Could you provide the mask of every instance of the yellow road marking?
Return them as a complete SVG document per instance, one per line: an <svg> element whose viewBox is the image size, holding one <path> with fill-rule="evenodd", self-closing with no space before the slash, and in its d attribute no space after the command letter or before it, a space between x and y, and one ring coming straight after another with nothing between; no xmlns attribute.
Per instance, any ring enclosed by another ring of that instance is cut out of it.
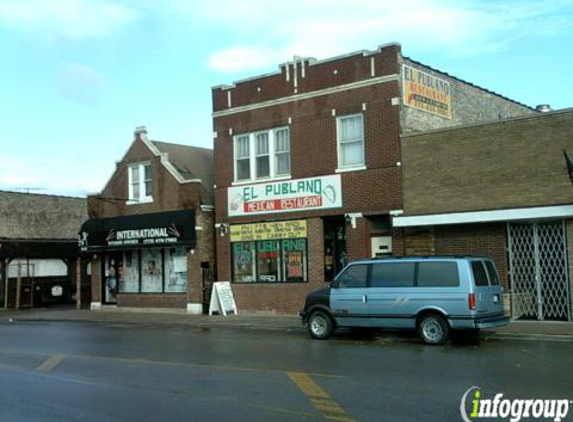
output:
<svg viewBox="0 0 573 422"><path fill-rule="evenodd" d="M77 355L67 355L63 356L74 359L101 360L122 362L145 365L172 366L188 367L193 368L203 368L215 370L244 372L284 374L285 371L280 369L270 369L225 365L221 365L204 363L182 362L156 360L136 358L125 358L109 356ZM33 356L38 356L39 352L15 349L10 349L0 348L0 354L23 354ZM334 374L318 373L307 373L307 375L311 375L315 377L339 379L343 379L347 376Z"/></svg>
<svg viewBox="0 0 573 422"><path fill-rule="evenodd" d="M346 422L352 422L356 420L346 413L342 406L335 401L328 393L312 380L312 379L308 374L299 372L286 372L287 375L303 393L307 396L314 407L319 410L323 417L327 419Z"/></svg>
<svg viewBox="0 0 573 422"><path fill-rule="evenodd" d="M50 357L46 360L39 366L36 369L41 372L45 372L47 373L52 371L65 357L66 356L56 354Z"/></svg>

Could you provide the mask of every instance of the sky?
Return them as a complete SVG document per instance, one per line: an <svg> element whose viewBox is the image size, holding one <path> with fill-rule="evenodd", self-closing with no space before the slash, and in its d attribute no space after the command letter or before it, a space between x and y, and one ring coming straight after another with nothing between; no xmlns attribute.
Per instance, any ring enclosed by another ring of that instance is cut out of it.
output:
<svg viewBox="0 0 573 422"><path fill-rule="evenodd" d="M213 143L211 87L277 71L279 65L299 56L323 59L362 50L376 50L381 44L400 42L403 55L528 105L549 104L554 110L573 106L573 0L324 0L292 0L285 2L254 0L215 0L200 2L177 0L0 0L0 190L80 196L101 191L132 142L135 126L146 125L150 139L211 148Z"/></svg>

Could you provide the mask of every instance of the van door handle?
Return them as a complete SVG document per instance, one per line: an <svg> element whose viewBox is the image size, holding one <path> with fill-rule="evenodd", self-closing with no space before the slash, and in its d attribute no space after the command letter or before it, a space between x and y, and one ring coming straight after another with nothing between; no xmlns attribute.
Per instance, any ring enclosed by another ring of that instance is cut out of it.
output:
<svg viewBox="0 0 573 422"><path fill-rule="evenodd" d="M368 302L367 295L363 295L363 303L364 303Z"/></svg>

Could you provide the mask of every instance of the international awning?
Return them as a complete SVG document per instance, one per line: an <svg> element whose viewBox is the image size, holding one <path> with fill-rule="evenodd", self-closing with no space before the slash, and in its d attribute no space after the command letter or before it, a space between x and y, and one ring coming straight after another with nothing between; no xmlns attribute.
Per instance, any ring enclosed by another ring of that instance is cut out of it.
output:
<svg viewBox="0 0 573 422"><path fill-rule="evenodd" d="M93 252L109 250L118 250L182 246L192 248L196 247L195 218L194 210L162 212L88 220L82 225L79 235L79 242L83 252Z"/></svg>

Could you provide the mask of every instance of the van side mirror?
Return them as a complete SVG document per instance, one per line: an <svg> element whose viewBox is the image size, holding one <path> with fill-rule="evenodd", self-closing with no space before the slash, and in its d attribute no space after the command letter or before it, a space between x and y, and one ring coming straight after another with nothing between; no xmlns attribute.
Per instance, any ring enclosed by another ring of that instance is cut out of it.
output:
<svg viewBox="0 0 573 422"><path fill-rule="evenodd" d="M330 282L330 287L333 288L337 288L339 287L339 283L335 280L334 280Z"/></svg>

